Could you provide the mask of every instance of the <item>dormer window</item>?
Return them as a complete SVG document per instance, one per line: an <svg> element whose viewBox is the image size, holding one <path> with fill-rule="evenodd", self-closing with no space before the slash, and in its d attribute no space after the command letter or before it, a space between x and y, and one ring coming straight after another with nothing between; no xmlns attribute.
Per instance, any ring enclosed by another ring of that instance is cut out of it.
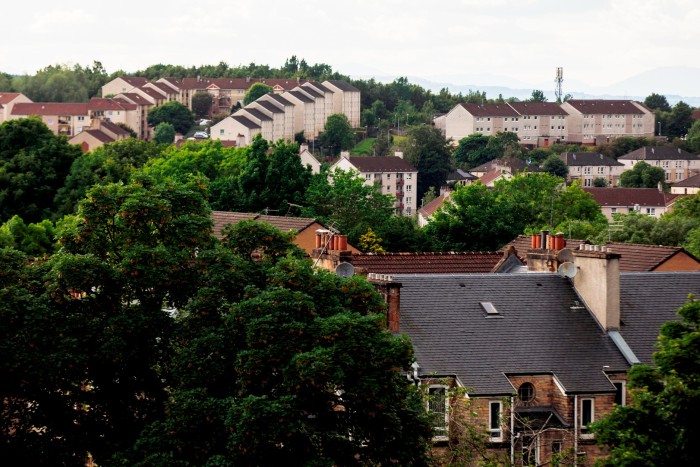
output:
<svg viewBox="0 0 700 467"><path fill-rule="evenodd" d="M524 382L526 383L522 383L518 390L518 397L522 403L528 403L533 401L535 397L535 389L533 384L529 382Z"/></svg>

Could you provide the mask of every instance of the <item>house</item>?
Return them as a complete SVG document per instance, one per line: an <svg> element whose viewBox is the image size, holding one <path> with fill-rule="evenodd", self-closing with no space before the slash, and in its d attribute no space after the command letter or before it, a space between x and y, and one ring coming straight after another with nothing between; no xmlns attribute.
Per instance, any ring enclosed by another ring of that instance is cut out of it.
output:
<svg viewBox="0 0 700 467"><path fill-rule="evenodd" d="M624 165L616 160L599 153L583 152L566 152L559 155L567 166L569 170L567 181L581 180L581 186L588 187L593 186L594 179L602 179L606 181L606 186L610 186L614 187L619 185L619 178L624 169Z"/></svg>
<svg viewBox="0 0 700 467"><path fill-rule="evenodd" d="M475 274L507 272L514 267L522 266L522 262L511 251L501 252L427 252L405 253L374 253L354 254L348 261L355 267L355 271L361 271L363 275L376 274Z"/></svg>
<svg viewBox="0 0 700 467"><path fill-rule="evenodd" d="M395 208L397 215L405 215L409 216L416 213L417 200L416 195L418 170L403 159L403 153L397 152L395 156L379 157L352 157L345 151L338 160L330 167L330 171L339 170L347 171L352 170L359 172L359 177L365 180L365 185L375 185L379 187L382 194L387 194L396 196Z"/></svg>
<svg viewBox="0 0 700 467"><path fill-rule="evenodd" d="M257 118L249 117L246 112L230 116L222 120L210 128L210 134L212 139L218 139L224 141L234 141L237 147L249 146L256 135L262 132L262 121L258 120L261 123L256 123Z"/></svg>
<svg viewBox="0 0 700 467"><path fill-rule="evenodd" d="M337 114L344 114L348 119L352 127L356 128L360 126L361 91L347 82L340 80L327 80L321 84L333 92L333 108L332 113Z"/></svg>
<svg viewBox="0 0 700 467"><path fill-rule="evenodd" d="M607 414L617 405L625 405L627 395L627 371L636 363L649 363L661 324L676 319L675 310L687 300L687 294L700 292L700 273L619 273L620 255L588 244L584 250L569 250L571 278L549 272L552 266L556 271L558 250L532 249L528 252L530 273L498 274L370 275L369 279L388 300L387 325L390 331L408 335L413 342L416 361L408 378L424 389L427 396L426 409L434 415L437 443L457 437L460 417L466 410L470 424L483 430L487 450L513 465L546 465L556 456L564 456L563 464L591 465L606 452L597 445L588 425ZM451 396L456 387L468 396Z"/></svg>
<svg viewBox="0 0 700 467"><path fill-rule="evenodd" d="M683 180L672 184L671 187L671 194L688 195L686 194L692 195L697 194L700 190L700 174L694 175Z"/></svg>
<svg viewBox="0 0 700 467"><path fill-rule="evenodd" d="M318 135L315 129L315 100L301 90L291 90L281 94L281 97L294 105L294 134L302 132L306 138L313 139Z"/></svg>
<svg viewBox="0 0 700 467"><path fill-rule="evenodd" d="M458 185L465 186L469 185L475 182L479 178L466 171L460 169L456 169L447 175L446 184L453 187Z"/></svg>
<svg viewBox="0 0 700 467"><path fill-rule="evenodd" d="M521 143L528 146L547 147L556 142L562 142L566 140L568 133L568 114L558 103L544 102L515 102L507 104L519 114L519 124L516 131Z"/></svg>
<svg viewBox="0 0 700 467"><path fill-rule="evenodd" d="M12 111L15 104L20 103L30 103L33 101L21 93L7 92L0 92L0 123L5 121L11 119Z"/></svg>
<svg viewBox="0 0 700 467"><path fill-rule="evenodd" d="M290 231L295 233L294 243L305 251L310 255L317 246L317 231L330 232L327 228L315 219L311 218L305 218L281 216L266 215L254 213L245 213L221 211L212 211L212 219L214 224L213 229L213 235L219 239L223 238L222 231L226 225L234 224L243 220L253 220L261 222L266 222L276 227L285 232ZM347 243L347 239L345 239L344 248L350 254L360 253L360 250Z"/></svg>
<svg viewBox="0 0 700 467"><path fill-rule="evenodd" d="M310 167L313 174L317 174L320 173L321 167L321 163L313 154L308 148L308 144L301 144L299 150L300 148L300 153L299 153L302 165L302 166L306 167Z"/></svg>
<svg viewBox="0 0 700 467"><path fill-rule="evenodd" d="M81 132L69 139L68 143L80 145L83 152L89 152L108 143L128 138L131 136L129 132L118 125L107 120L93 119L90 127L84 127Z"/></svg>
<svg viewBox="0 0 700 467"><path fill-rule="evenodd" d="M667 272L700 271L700 261L682 247L676 246L668 246L615 242L606 242L604 246L612 252L620 255L619 266L620 272ZM509 246L521 253L520 258L522 262L527 263L527 251L532 247L531 236L520 235L506 245L501 251L505 251ZM573 239L565 239L565 247L569 249L578 249L583 244L591 244L587 240Z"/></svg>
<svg viewBox="0 0 700 467"><path fill-rule="evenodd" d="M591 145L600 145L622 136L653 138L655 133L655 117L653 112L641 103L631 100L588 100L570 99L561 104L562 109L569 115L568 122L567 142Z"/></svg>
<svg viewBox="0 0 700 467"><path fill-rule="evenodd" d="M638 162L643 161L650 165L662 168L665 172L665 179L667 183L677 183L695 175L700 174L700 156L695 155L679 148L667 146L658 146L654 147L643 147L622 156L617 160L625 165L625 170L633 168Z"/></svg>
<svg viewBox="0 0 700 467"><path fill-rule="evenodd" d="M665 193L659 188L613 188L585 187L584 190L592 195L594 200L601 206L601 211L609 220L613 220L612 215L616 213L628 214L634 211L640 213L658 217L672 209L675 200L678 195Z"/></svg>
<svg viewBox="0 0 700 467"><path fill-rule="evenodd" d="M488 187L494 187L497 182L501 180L509 180L514 176L508 170L501 168L494 168L479 178L479 181L484 185Z"/></svg>
<svg viewBox="0 0 700 467"><path fill-rule="evenodd" d="M432 219L435 212L444 205L444 204L450 197L452 190L441 190L441 194L437 197L426 204L418 210L418 223L420 227L425 227Z"/></svg>
<svg viewBox="0 0 700 467"><path fill-rule="evenodd" d="M101 89L101 93L102 97L111 97L123 93L128 93L140 88L149 83L148 79L144 77L121 76L115 78L109 82L104 84Z"/></svg>
<svg viewBox="0 0 700 467"><path fill-rule="evenodd" d="M468 171L474 176L480 178L490 172L495 170L505 172L511 175L527 171L530 172L539 172L542 170L537 166L526 162L521 159L494 159L472 169Z"/></svg>
<svg viewBox="0 0 700 467"><path fill-rule="evenodd" d="M39 117L51 131L58 135L63 135L69 137L73 136L81 132L84 127L90 126L91 123L90 114L87 103L54 103L45 102L41 103L16 103L13 107L10 113L10 118L27 118L33 116Z"/></svg>
<svg viewBox="0 0 700 467"><path fill-rule="evenodd" d="M150 108L155 105L149 100L145 98L140 94L136 93L120 93L115 96L114 100L120 103L128 103L136 106L132 119L132 125L128 125L137 133L137 139L146 140L150 139L150 128L148 124L148 115Z"/></svg>

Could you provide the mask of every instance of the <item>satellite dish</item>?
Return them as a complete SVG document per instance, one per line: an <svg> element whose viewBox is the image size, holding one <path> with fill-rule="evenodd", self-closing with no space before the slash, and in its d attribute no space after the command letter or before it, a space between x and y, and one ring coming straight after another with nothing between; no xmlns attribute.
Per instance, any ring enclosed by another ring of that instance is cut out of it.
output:
<svg viewBox="0 0 700 467"><path fill-rule="evenodd" d="M558 273L565 277L572 278L576 276L578 270L575 264L571 262L564 262L559 265L558 269Z"/></svg>
<svg viewBox="0 0 700 467"><path fill-rule="evenodd" d="M348 278L354 276L354 268L352 264L347 262L341 262L336 266L335 271L338 276L344 278Z"/></svg>
<svg viewBox="0 0 700 467"><path fill-rule="evenodd" d="M572 262L574 258L573 257L573 253L571 249L569 248L565 248L558 251L557 258L560 263L568 262Z"/></svg>

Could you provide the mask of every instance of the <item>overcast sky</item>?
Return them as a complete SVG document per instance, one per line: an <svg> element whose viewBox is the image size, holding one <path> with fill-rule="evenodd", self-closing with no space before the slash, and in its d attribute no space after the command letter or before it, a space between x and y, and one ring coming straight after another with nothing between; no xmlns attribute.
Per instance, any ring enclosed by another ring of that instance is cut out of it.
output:
<svg viewBox="0 0 700 467"><path fill-rule="evenodd" d="M379 76L406 76L459 84L482 84L537 87L553 81L556 67L564 67L564 79L596 86L607 86L653 68L671 66L698 66L700 43L700 2L696 0L388 0L304 0L296 2L276 0L197 0L93 2L75 1L22 0L5 2L1 8L4 40L0 41L0 71L16 74L33 74L39 69L52 64L87 65L98 59L109 73L119 70L131 72L159 63L189 66L225 62L232 66L254 62L279 68L292 54L311 63L328 63L336 71L356 77Z"/></svg>

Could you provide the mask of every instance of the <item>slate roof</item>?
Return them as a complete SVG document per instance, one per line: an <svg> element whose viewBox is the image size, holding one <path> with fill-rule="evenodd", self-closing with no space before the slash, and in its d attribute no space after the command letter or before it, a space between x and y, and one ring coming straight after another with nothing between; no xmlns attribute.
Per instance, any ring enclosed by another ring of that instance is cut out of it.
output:
<svg viewBox="0 0 700 467"><path fill-rule="evenodd" d="M560 115L567 116L568 114L559 104L552 102L513 102L507 104L510 106L521 115L528 115L545 116Z"/></svg>
<svg viewBox="0 0 700 467"><path fill-rule="evenodd" d="M643 114L645 113L630 100L588 100L570 99L565 102L570 105L582 114Z"/></svg>
<svg viewBox="0 0 700 467"><path fill-rule="evenodd" d="M87 129L89 130L84 130L85 132L99 141L106 144L107 143L114 142L115 140L111 137L102 131L101 130L91 129Z"/></svg>
<svg viewBox="0 0 700 467"><path fill-rule="evenodd" d="M284 106L292 106L293 104L281 96L281 95L273 93L269 93L262 97L265 97L271 99L275 101Z"/></svg>
<svg viewBox="0 0 700 467"><path fill-rule="evenodd" d="M270 102L266 101L256 100L255 102L262 107L267 110L273 113L284 113L285 111L276 105Z"/></svg>
<svg viewBox="0 0 700 467"><path fill-rule="evenodd" d="M324 86L320 83L315 81L307 81L309 82L305 83L307 86L311 86L318 91L326 93L333 93L333 91Z"/></svg>
<svg viewBox="0 0 700 467"><path fill-rule="evenodd" d="M261 129L260 125L257 124L244 116L238 115L233 115L229 117L233 119L236 121L247 128L252 129Z"/></svg>
<svg viewBox="0 0 700 467"><path fill-rule="evenodd" d="M494 272L494 268L504 256L502 252L429 252L425 253L370 253L353 255L352 260L353 266L363 268L369 273L388 274L410 274L487 273Z"/></svg>
<svg viewBox="0 0 700 467"><path fill-rule="evenodd" d="M273 117L271 117L259 110L255 108L251 107L246 107L242 110L245 110L247 112L252 116L257 119L263 121L271 121Z"/></svg>
<svg viewBox="0 0 700 467"><path fill-rule="evenodd" d="M652 363L652 353L656 350L655 345L661 327L665 322L679 319L675 311L686 302L689 292L700 297L700 272L673 272L667 273L657 272L655 273L629 273L621 274L621 322L620 333L640 361L648 364Z"/></svg>
<svg viewBox="0 0 700 467"><path fill-rule="evenodd" d="M327 82L331 83L333 85L339 89L345 92L360 92L359 89L347 82L342 80L328 80Z"/></svg>
<svg viewBox="0 0 700 467"><path fill-rule="evenodd" d="M218 238L222 238L221 232L224 227L229 224L234 224L243 220L248 220L252 219L257 221L266 222L284 231L293 231L297 233L305 229L311 225L317 222L315 218L303 218L265 215L254 213L228 212L226 211L213 211L212 214L214 236Z"/></svg>
<svg viewBox="0 0 700 467"><path fill-rule="evenodd" d="M698 174L681 181L677 182L673 184L673 187L690 187L695 188L700 187L700 174Z"/></svg>
<svg viewBox="0 0 700 467"><path fill-rule="evenodd" d="M559 155L568 167L577 166L623 166L625 165L614 159L600 153L582 152L566 152Z"/></svg>
<svg viewBox="0 0 700 467"><path fill-rule="evenodd" d="M315 98L324 98L325 96L315 89L307 85L305 85L300 87L301 90L311 96Z"/></svg>
<svg viewBox="0 0 700 467"><path fill-rule="evenodd" d="M44 115L48 116L75 115L88 115L88 103L58 103L40 102L38 103L16 103L13 107L11 114L14 115Z"/></svg>
<svg viewBox="0 0 700 467"><path fill-rule="evenodd" d="M602 206L609 207L630 207L636 205L658 207L665 207L672 203L678 195L660 192L657 188L632 188L610 187L584 187L583 190L592 194L595 201Z"/></svg>
<svg viewBox="0 0 700 467"><path fill-rule="evenodd" d="M471 115L479 117L517 117L520 115L514 109L507 104L482 104L484 105L465 103L459 104L471 114Z"/></svg>
<svg viewBox="0 0 700 467"><path fill-rule="evenodd" d="M479 178L467 172L460 169L452 170L448 175L446 180L449 182L457 182L465 180L475 180Z"/></svg>
<svg viewBox="0 0 700 467"><path fill-rule="evenodd" d="M501 166L508 167L512 173L517 173L526 170L533 172L538 172L542 170L536 165L529 164L521 159L511 159L506 161L498 159L494 159L470 170L472 172L489 172L497 166Z"/></svg>
<svg viewBox="0 0 700 467"><path fill-rule="evenodd" d="M355 157L351 156L349 159L350 163L354 166L361 172L415 172L418 170L403 159L395 156L378 157L364 156L366 157L359 156Z"/></svg>
<svg viewBox="0 0 700 467"><path fill-rule="evenodd" d="M314 102L314 100L302 92L298 90L292 90L287 92L292 95L292 96L303 102L310 103Z"/></svg>
<svg viewBox="0 0 700 467"><path fill-rule="evenodd" d="M665 146L658 146L656 147L645 147L639 148L618 158L618 160L696 160L700 160L699 156L690 153L680 148Z"/></svg>
<svg viewBox="0 0 700 467"><path fill-rule="evenodd" d="M586 309L570 309L579 299L568 279L552 273L521 274L422 275L394 275L393 280L402 284L400 299L400 332L408 335L412 340L421 375L455 375L472 395L508 395L515 391L504 374L555 374L568 394L580 393L609 392L615 390L601 369L607 365L611 371L626 371L629 366L613 342L601 329ZM487 317L479 302L491 302L499 313L498 317Z"/></svg>

